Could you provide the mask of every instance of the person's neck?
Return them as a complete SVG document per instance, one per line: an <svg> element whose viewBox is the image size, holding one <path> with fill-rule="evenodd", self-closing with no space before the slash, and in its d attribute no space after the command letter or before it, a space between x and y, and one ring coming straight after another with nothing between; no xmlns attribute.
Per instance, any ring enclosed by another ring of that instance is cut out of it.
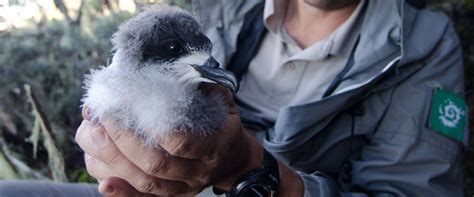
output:
<svg viewBox="0 0 474 197"><path fill-rule="evenodd" d="M357 6L359 1L357 1L349 5L339 9L331 10L326 10L309 5L302 0L290 0L283 26L288 33L297 43L303 49L319 41L324 39L337 29L341 24L349 18Z"/></svg>

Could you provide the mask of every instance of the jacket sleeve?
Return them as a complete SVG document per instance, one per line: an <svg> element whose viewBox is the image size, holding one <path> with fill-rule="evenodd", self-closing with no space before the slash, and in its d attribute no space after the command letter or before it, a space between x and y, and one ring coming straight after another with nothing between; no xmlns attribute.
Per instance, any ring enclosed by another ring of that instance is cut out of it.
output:
<svg viewBox="0 0 474 197"><path fill-rule="evenodd" d="M444 35L435 48L423 59L416 63L424 64L422 68L395 86L383 91L391 91L391 100L379 126L368 144L362 147L360 157L350 161L351 166L350 173L350 189L342 191L339 183L320 172L308 173L300 173L305 186L305 196L336 196L340 195L349 196L463 196L462 167L461 167L463 143L430 129L428 123L434 89L438 87L459 94L462 98L464 94L464 87L462 53L459 40L452 26L447 24ZM467 126L465 126L464 140L467 140Z"/></svg>

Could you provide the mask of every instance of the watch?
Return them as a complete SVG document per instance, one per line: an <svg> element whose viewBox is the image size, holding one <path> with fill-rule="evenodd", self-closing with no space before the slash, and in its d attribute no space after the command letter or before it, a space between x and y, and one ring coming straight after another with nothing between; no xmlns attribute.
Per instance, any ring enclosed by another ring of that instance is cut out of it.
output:
<svg viewBox="0 0 474 197"><path fill-rule="evenodd" d="M268 151L264 150L264 154L262 164L259 168L251 171L246 174L236 183L234 185L229 193L225 193L227 197L274 197L276 193L280 181L278 163L277 161ZM215 193L217 193L215 189Z"/></svg>

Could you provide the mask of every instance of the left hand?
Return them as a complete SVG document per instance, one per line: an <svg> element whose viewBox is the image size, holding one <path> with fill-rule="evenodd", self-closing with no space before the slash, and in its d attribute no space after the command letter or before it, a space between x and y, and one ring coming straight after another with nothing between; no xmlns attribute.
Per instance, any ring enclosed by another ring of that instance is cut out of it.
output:
<svg viewBox="0 0 474 197"><path fill-rule="evenodd" d="M100 181L99 191L107 196L141 196L146 194L159 195L189 195L198 193L206 187L211 185L228 191L239 176L260 166L263 155L263 149L253 137L246 131L242 125L230 92L221 86L210 84L201 86L202 91L208 92L216 89L223 94L229 107L227 123L224 128L210 135L202 136L175 132L165 139L157 139L155 143L161 147L154 148L144 145L142 140L131 131L124 131L117 127L115 123L109 120L104 120L98 125L88 120L87 107L82 110L84 119L76 134L76 141L85 152L85 159L88 172Z"/></svg>

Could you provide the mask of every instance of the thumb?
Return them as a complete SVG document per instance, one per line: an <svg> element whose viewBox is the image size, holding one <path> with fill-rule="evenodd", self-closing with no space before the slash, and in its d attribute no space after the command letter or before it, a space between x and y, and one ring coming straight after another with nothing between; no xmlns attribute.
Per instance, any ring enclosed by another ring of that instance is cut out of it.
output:
<svg viewBox="0 0 474 197"><path fill-rule="evenodd" d="M110 177L105 180L101 181L98 188L100 193L104 195L106 197L132 197L153 196L151 195L147 195L138 191L127 182L125 180L115 177Z"/></svg>

